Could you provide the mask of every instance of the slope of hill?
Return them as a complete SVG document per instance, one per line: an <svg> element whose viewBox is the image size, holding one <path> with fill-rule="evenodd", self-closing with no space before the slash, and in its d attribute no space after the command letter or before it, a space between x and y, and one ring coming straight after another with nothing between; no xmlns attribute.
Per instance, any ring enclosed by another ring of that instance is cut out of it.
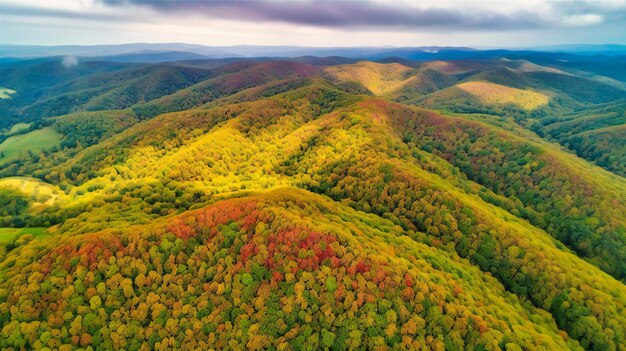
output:
<svg viewBox="0 0 626 351"><path fill-rule="evenodd" d="M624 138L626 131L626 124L620 125L600 128L561 138L561 142L582 157L593 160L600 166L626 178L626 138Z"/></svg>
<svg viewBox="0 0 626 351"><path fill-rule="evenodd" d="M285 188L267 193L226 201L145 227L129 229L125 234L107 232L66 238L51 252L28 245L13 252L5 261L16 261L14 268L5 269L5 304L24 311L23 320L47 320L42 324L11 322L3 327L3 346L34 347L69 345L81 346L98 345L111 348L166 347L186 348L227 347L253 349L279 348L368 348L385 347L402 348L483 347L497 340L504 347L520 346L547 350L580 348L576 343L561 336L548 315L509 294L494 278L486 277L457 256L413 241L389 221L360 213L321 197L300 190ZM29 313L19 297L25 285L26 272L36 272L28 288L35 293ZM27 253L39 256L38 262L21 267L21 260ZM74 280L53 283L60 274L74 276ZM51 293L40 294L50 283L57 286ZM71 327L65 332L58 333L67 321ZM119 333L122 329L133 329L133 334ZM36 306L53 306L44 310Z"/></svg>
<svg viewBox="0 0 626 351"><path fill-rule="evenodd" d="M162 96L174 93L208 77L210 72L193 68L166 66L155 66L103 74L95 76L91 75L62 84L54 89L55 95L50 97L46 97L33 104L24 107L20 112L27 115L47 117L63 115L78 111L95 110L123 109L133 105L153 100Z"/></svg>
<svg viewBox="0 0 626 351"><path fill-rule="evenodd" d="M462 101L466 104L470 102L488 107L513 105L524 110L532 110L547 105L550 99L547 95L536 91L519 89L485 81L469 81L457 84L447 89L441 90L429 97L425 102L428 105L436 105L440 106L453 101Z"/></svg>
<svg viewBox="0 0 626 351"><path fill-rule="evenodd" d="M382 96L399 99L403 99L417 95L427 94L441 89L451 85L457 80L454 77L439 73L439 71L430 69L426 67L422 69L414 69L398 63L387 63L387 64L368 62L360 62L355 64L335 66L326 68L324 76L341 85L359 91L359 86L363 92L368 92L377 96ZM350 84L355 84L355 87L350 87Z"/></svg>
<svg viewBox="0 0 626 351"><path fill-rule="evenodd" d="M61 140L61 135L52 128L47 127L23 134L10 136L0 144L0 164L10 161L18 160L29 152L36 153L42 151L51 149L60 144Z"/></svg>
<svg viewBox="0 0 626 351"><path fill-rule="evenodd" d="M130 67L56 83L61 92L29 104L44 106L50 98L107 87L78 106L77 110L102 109L39 119L23 132L53 129L63 137L58 148L25 155L0 167L0 177L33 176L46 182L39 185L62 190L62 202L36 202L14 187L0 187L0 201L7 204L8 224L48 228L49 235L20 237L0 245L0 346L7 348L81 348L129 349L206 348L289 349L316 348L415 349L562 349L621 350L626 343L626 179L567 152L562 144L601 164L600 149L621 157L620 88L531 61L490 60L417 63L410 65L363 62L338 66L335 58L328 67L289 61L245 61L206 68L204 62ZM458 101L479 108L480 114L442 112L414 105L441 108L436 99L452 92ZM557 88L544 73L599 89L597 96L567 85ZM173 78L179 85L166 91L154 88ZM619 170L623 160L613 157L608 170Z"/></svg>
<svg viewBox="0 0 626 351"><path fill-rule="evenodd" d="M601 166L622 176L626 176L626 162L624 158L626 154L624 132L626 125L626 105L623 101L597 106L566 115L561 119L548 121L541 127L540 132L548 135L574 151L580 156L592 160Z"/></svg>
<svg viewBox="0 0 626 351"><path fill-rule="evenodd" d="M379 64L371 62L361 62L353 65L329 67L326 71L330 78L341 82L352 81L361 85L371 93L375 95L389 95L404 86L410 77L411 68L398 64L393 63L389 64Z"/></svg>

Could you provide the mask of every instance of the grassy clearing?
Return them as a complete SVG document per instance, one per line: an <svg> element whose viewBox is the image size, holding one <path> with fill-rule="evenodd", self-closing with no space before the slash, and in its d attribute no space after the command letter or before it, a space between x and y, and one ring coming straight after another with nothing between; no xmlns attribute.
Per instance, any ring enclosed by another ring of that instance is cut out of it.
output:
<svg viewBox="0 0 626 351"><path fill-rule="evenodd" d="M0 179L0 187L12 187L19 190L31 198L32 202L32 209L36 209L45 206L50 206L60 201L64 201L66 197L65 193L59 188L51 184L46 183L36 178L22 177L9 177Z"/></svg>
<svg viewBox="0 0 626 351"><path fill-rule="evenodd" d="M7 88L1 88L0 86L0 99L10 99L11 97L10 95L15 93L15 91Z"/></svg>
<svg viewBox="0 0 626 351"><path fill-rule="evenodd" d="M466 92L479 98L484 104L514 104L528 110L531 110L548 104L550 98L546 95L538 92L513 88L485 81L472 81L456 85L456 87Z"/></svg>
<svg viewBox="0 0 626 351"><path fill-rule="evenodd" d="M9 131L4 134L8 135L11 135L16 134L29 128L31 124L32 123L18 123L14 125L13 125Z"/></svg>
<svg viewBox="0 0 626 351"><path fill-rule="evenodd" d="M29 151L37 152L49 149L60 144L62 135L60 134L51 127L47 127L24 134L12 136L5 140L0 146L0 162L7 161L15 159Z"/></svg>
<svg viewBox="0 0 626 351"><path fill-rule="evenodd" d="M359 83L375 95L379 96L389 94L402 88L410 78L405 75L414 69L395 63L389 64L384 64L369 62L360 62L355 64L338 66L333 66L326 68L326 74L336 80L342 82L353 81Z"/></svg>
<svg viewBox="0 0 626 351"><path fill-rule="evenodd" d="M31 228L0 228L0 243L9 243L24 235L30 234L35 238L42 238L48 236L49 234L46 228L40 227L35 227Z"/></svg>
<svg viewBox="0 0 626 351"><path fill-rule="evenodd" d="M571 77L571 74L561 70L555 68L544 66L538 65L534 63L524 60L518 60L514 62L520 63L516 69L517 71L526 73L531 72L546 72L559 74L570 75Z"/></svg>

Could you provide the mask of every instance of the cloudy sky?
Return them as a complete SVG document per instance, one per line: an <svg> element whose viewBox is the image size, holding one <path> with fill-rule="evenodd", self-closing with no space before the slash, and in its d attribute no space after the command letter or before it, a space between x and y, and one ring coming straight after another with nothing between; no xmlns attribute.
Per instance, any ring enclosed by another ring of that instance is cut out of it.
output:
<svg viewBox="0 0 626 351"><path fill-rule="evenodd" d="M110 44L136 42L181 42L211 45L240 45L361 46L401 46L446 45L484 47L519 47L571 43L611 43L626 44L626 0L554 1L538 0L458 1L324 0L240 0L222 1L200 0L0 0L0 44Z"/></svg>

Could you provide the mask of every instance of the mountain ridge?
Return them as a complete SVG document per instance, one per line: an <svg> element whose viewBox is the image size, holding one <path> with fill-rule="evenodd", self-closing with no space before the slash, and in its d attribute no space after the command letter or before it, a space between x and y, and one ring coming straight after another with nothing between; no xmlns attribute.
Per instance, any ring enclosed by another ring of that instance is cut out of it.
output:
<svg viewBox="0 0 626 351"><path fill-rule="evenodd" d="M28 139L33 131L53 130L62 136L58 146L25 152L16 159L2 162L0 176L23 181L26 190L0 187L0 200L9 205L0 217L3 226L47 228L38 237L25 232L0 245L0 346L18 348L93 347L138 349L191 347L309 348L558 349L619 350L626 342L624 311L626 307L626 180L619 173L620 158L608 164L591 152L588 145L602 146L608 155L621 155L619 143L599 143L607 126L619 134L625 90L606 82L596 71L577 74L544 60L514 61L499 59L394 62L354 62L348 59L181 61L166 63L107 63L81 60L67 72L58 59L0 65L0 85L17 91L1 106L23 125L7 122L6 131ZM427 100L454 87L478 83L474 92L489 99ZM540 94L549 99L531 108L515 104L519 91ZM30 199L44 187L64 200L34 207ZM39 87L19 75L35 71L51 85ZM571 138L593 132L593 137L579 141ZM136 96L126 90L142 82Z"/></svg>

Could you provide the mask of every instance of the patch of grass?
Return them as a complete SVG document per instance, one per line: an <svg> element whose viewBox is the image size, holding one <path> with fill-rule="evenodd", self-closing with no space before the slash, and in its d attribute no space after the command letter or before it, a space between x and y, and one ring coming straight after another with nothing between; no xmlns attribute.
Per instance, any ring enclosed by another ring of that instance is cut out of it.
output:
<svg viewBox="0 0 626 351"><path fill-rule="evenodd" d="M466 92L479 98L484 104L515 104L527 110L531 110L548 104L550 98L546 95L535 91L518 89L502 85L484 81L473 81L466 82L456 85L456 87Z"/></svg>
<svg viewBox="0 0 626 351"><path fill-rule="evenodd" d="M0 187L12 187L17 189L31 198L33 207L35 209L44 206L50 206L60 201L65 199L66 195L62 190L55 186L44 182L36 178L24 177L8 177L0 179Z"/></svg>
<svg viewBox="0 0 626 351"><path fill-rule="evenodd" d="M8 243L13 242L23 235L31 234L35 238L41 238L45 237L49 235L49 233L46 228L40 227L34 227L32 228L0 228L0 243Z"/></svg>
<svg viewBox="0 0 626 351"><path fill-rule="evenodd" d="M0 86L0 99L10 99L11 97L10 95L15 93L15 91L7 88L1 88Z"/></svg>
<svg viewBox="0 0 626 351"><path fill-rule="evenodd" d="M62 135L56 131L51 127L48 127L32 131L28 133L19 135L12 136L5 140L0 146L0 162L7 161L15 159L29 151L38 152L60 145Z"/></svg>
<svg viewBox="0 0 626 351"><path fill-rule="evenodd" d="M13 135L28 129L31 125L31 123L18 123L14 125L13 125L9 131L4 134L8 135Z"/></svg>
<svg viewBox="0 0 626 351"><path fill-rule="evenodd" d="M360 62L355 64L330 67L326 68L326 74L333 79L341 82L348 81L353 81L359 83L373 94L379 96L389 94L402 88L411 78L406 74L414 69L396 63L388 64L384 64L369 62Z"/></svg>

